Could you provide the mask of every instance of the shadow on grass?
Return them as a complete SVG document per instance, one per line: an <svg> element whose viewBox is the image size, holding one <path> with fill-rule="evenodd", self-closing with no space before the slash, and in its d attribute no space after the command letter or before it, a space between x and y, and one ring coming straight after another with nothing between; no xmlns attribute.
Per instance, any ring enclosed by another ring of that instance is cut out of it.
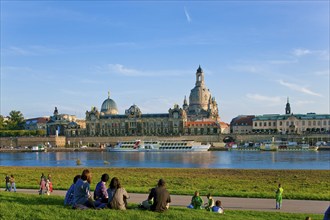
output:
<svg viewBox="0 0 330 220"><path fill-rule="evenodd" d="M21 193L7 192L9 193L5 192L4 193L0 193L0 201L5 202L9 202L9 203L13 202L22 205L26 206L37 205L50 205L63 206L64 201L62 197L58 196L37 195L27 196L29 197L23 196L26 195Z"/></svg>

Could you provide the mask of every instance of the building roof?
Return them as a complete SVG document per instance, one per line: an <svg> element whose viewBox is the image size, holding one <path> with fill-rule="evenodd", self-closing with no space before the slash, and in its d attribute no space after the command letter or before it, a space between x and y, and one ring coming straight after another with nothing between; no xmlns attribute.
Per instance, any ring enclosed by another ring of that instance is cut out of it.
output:
<svg viewBox="0 0 330 220"><path fill-rule="evenodd" d="M36 118L30 118L25 120L25 123L28 124L36 123L40 124L44 123L45 124L51 119L48 117L38 117Z"/></svg>
<svg viewBox="0 0 330 220"><path fill-rule="evenodd" d="M233 118L230 124L232 126L252 126L252 120L256 117L253 115L241 115L237 117Z"/></svg>
<svg viewBox="0 0 330 220"><path fill-rule="evenodd" d="M268 120L286 120L291 117L294 117L303 120L307 120L318 119L316 120L325 119L330 119L330 114L322 114L308 113L306 114L287 114L283 115L277 114L269 114L256 116L253 120L254 121L258 121L263 120L261 121Z"/></svg>

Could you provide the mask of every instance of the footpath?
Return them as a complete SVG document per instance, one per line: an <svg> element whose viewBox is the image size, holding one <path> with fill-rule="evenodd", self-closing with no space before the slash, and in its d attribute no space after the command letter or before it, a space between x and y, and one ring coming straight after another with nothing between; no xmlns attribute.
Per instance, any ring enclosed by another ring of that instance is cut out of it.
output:
<svg viewBox="0 0 330 220"><path fill-rule="evenodd" d="M269 199L247 198L223 197L212 197L216 200L221 200L223 206L225 210L243 210L266 211L282 212L291 213L297 213L320 214L324 214L324 213L330 205L330 201L303 200L288 200L284 199L282 205L283 207L279 210L275 210L275 199ZM171 195L171 202L170 206L178 206L185 207L189 205L191 200L191 196L181 195ZM130 203L136 203L138 204L147 199L148 195L146 194L133 193L129 193L130 197L128 201ZM17 189L17 193L39 194L37 189ZM50 196L55 195L61 196L65 197L66 191L64 190L54 190ZM205 203L207 200L205 196L202 196ZM5 190L2 187L1 191Z"/></svg>

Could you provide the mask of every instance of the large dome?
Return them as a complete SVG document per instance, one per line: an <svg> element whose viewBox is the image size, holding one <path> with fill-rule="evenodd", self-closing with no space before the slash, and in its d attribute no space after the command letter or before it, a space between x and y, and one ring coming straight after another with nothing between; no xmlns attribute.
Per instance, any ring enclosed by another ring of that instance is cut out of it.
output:
<svg viewBox="0 0 330 220"><path fill-rule="evenodd" d="M110 94L107 99L102 103L101 109L101 113L103 113L107 115L114 115L118 114L118 111L117 106L114 100L110 99Z"/></svg>

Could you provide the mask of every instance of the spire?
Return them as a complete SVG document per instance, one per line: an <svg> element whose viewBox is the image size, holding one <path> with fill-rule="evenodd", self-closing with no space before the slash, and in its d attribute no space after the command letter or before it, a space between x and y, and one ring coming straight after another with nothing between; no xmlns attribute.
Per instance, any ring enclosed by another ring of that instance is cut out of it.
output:
<svg viewBox="0 0 330 220"><path fill-rule="evenodd" d="M199 66L197 70L197 73L202 73L203 71L200 65Z"/></svg>
<svg viewBox="0 0 330 220"><path fill-rule="evenodd" d="M198 86L204 85L204 74L202 69L200 65L199 66L196 72L196 81L195 85Z"/></svg>
<svg viewBox="0 0 330 220"><path fill-rule="evenodd" d="M108 99L110 99L110 89L108 92Z"/></svg>
<svg viewBox="0 0 330 220"><path fill-rule="evenodd" d="M185 95L184 100L184 105L187 105L187 100Z"/></svg>
<svg viewBox="0 0 330 220"><path fill-rule="evenodd" d="M291 109L289 101L289 97L287 97L287 103L285 109L285 114L290 114L291 113Z"/></svg>

